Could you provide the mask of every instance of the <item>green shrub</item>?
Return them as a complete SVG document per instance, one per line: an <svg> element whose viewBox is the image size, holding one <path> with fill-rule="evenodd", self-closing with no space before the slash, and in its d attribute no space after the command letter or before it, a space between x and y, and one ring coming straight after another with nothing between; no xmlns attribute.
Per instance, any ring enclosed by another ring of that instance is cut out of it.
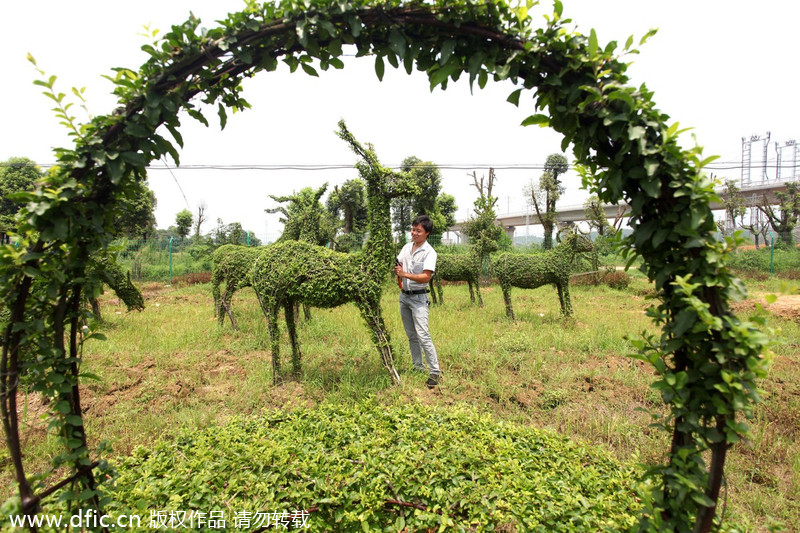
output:
<svg viewBox="0 0 800 533"><path fill-rule="evenodd" d="M225 426L185 432L174 441L160 441L149 449L139 448L117 466L119 474L112 494L111 514L176 510L223 511L231 528L235 528L234 515L243 512L308 511L308 531L621 531L634 525L637 511L635 471L616 462L604 452L578 444L556 434L503 422L460 408L445 409L414 405L390 407L367 401L355 406L326 405L313 409L270 412L259 418L238 419Z"/></svg>

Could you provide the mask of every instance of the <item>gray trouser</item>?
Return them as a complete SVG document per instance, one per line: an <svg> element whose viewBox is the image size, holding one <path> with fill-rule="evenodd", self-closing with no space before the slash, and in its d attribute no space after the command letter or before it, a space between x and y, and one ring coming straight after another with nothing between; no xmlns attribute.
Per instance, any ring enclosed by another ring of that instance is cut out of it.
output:
<svg viewBox="0 0 800 533"><path fill-rule="evenodd" d="M437 355L428 328L428 299L427 294L418 294L408 295L401 292L399 301L401 317L408 340L414 368L425 372L422 356L422 350L425 354L429 373L438 376L440 372Z"/></svg>

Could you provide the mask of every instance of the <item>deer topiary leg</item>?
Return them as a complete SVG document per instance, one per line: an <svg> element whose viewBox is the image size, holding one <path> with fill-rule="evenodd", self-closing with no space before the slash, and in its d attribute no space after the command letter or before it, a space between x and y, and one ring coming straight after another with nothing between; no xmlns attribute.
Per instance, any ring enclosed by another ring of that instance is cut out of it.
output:
<svg viewBox="0 0 800 533"><path fill-rule="evenodd" d="M475 297L473 289L473 283L471 280L467 280L470 295L471 303L474 304L475 302Z"/></svg>
<svg viewBox="0 0 800 533"><path fill-rule="evenodd" d="M89 295L88 299L92 310L92 314L95 319L98 323L104 323L101 313L99 302L95 297Z"/></svg>
<svg viewBox="0 0 800 533"><path fill-rule="evenodd" d="M299 378L301 371L301 354L296 332L295 321L295 314L294 312L297 307L293 302L285 302L284 307L285 316L292 349L292 362L293 374L295 378Z"/></svg>
<svg viewBox="0 0 800 533"><path fill-rule="evenodd" d="M220 295L220 287L219 289L220 282L215 277L212 281L212 293L214 300L214 316L219 316L221 313L220 300L221 296ZM220 321L220 325L223 323Z"/></svg>
<svg viewBox="0 0 800 533"><path fill-rule="evenodd" d="M568 282L566 283L557 283L557 289L560 302L562 315L568 317L572 316L572 309L570 297L569 292L569 286Z"/></svg>
<svg viewBox="0 0 800 533"><path fill-rule="evenodd" d="M502 286L502 288L505 305L507 315L510 319L515 320L515 318L512 306L510 295L510 287Z"/></svg>
<svg viewBox="0 0 800 533"><path fill-rule="evenodd" d="M438 303L439 305L443 305L444 301L443 300L443 291L442 287L441 278L437 278L436 283L436 287L438 294Z"/></svg>
<svg viewBox="0 0 800 533"><path fill-rule="evenodd" d="M224 306L224 309L231 322L232 326L234 330L238 330L238 327L232 313L231 306L232 297L236 289L236 284L227 283L225 292L222 297L222 306ZM224 323L224 316L220 311L220 324Z"/></svg>
<svg viewBox="0 0 800 533"><path fill-rule="evenodd" d="M400 383L400 377L394 366L390 339L388 331L383 320L379 303L371 305L366 303L358 303L360 309L369 329L371 330L374 344L378 350L383 364L388 371L393 384L396 385Z"/></svg>
<svg viewBox="0 0 800 533"><path fill-rule="evenodd" d="M269 309L268 326L270 335L273 375L273 384L278 384L280 381L280 343L278 319L278 311L279 309L277 303L269 303Z"/></svg>
<svg viewBox="0 0 800 533"><path fill-rule="evenodd" d="M478 279L476 279L474 283L475 283L475 289L480 307L483 307L483 302L480 290L480 284Z"/></svg>

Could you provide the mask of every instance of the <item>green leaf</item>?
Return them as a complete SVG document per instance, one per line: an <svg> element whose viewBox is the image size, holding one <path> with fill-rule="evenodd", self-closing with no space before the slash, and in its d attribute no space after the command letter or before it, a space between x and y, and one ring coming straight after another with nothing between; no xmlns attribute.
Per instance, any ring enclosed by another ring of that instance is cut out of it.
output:
<svg viewBox="0 0 800 533"><path fill-rule="evenodd" d="M658 30L657 28L653 28L648 31L640 40L639 44L640 46L644 44L650 38L656 34Z"/></svg>
<svg viewBox="0 0 800 533"><path fill-rule="evenodd" d="M137 167L142 168L146 167L147 163L143 155L135 152L130 151L120 152L120 158L126 162L132 165Z"/></svg>
<svg viewBox="0 0 800 533"><path fill-rule="evenodd" d="M645 168L647 176L651 177L655 174L659 167L659 161L651 159L645 159Z"/></svg>
<svg viewBox="0 0 800 533"><path fill-rule="evenodd" d="M594 57L597 53L598 45L598 40L597 35L595 29L591 29L588 44L588 53L590 57Z"/></svg>
<svg viewBox="0 0 800 533"><path fill-rule="evenodd" d="M522 91L522 87L512 92L507 99L507 101L518 107L519 105L519 101L520 95Z"/></svg>
<svg viewBox="0 0 800 533"><path fill-rule="evenodd" d="M346 17L351 29L351 33L353 37L357 37L360 35L362 28L362 21L358 16L354 15L349 15Z"/></svg>
<svg viewBox="0 0 800 533"><path fill-rule="evenodd" d="M122 177L124 172L124 165L123 161L119 158L111 160L108 160L107 164L105 165L108 170L109 178L113 184L118 184Z"/></svg>
<svg viewBox="0 0 800 533"><path fill-rule="evenodd" d="M191 108L186 108L187 113L193 118L208 127L209 123L201 112L195 109Z"/></svg>
<svg viewBox="0 0 800 533"><path fill-rule="evenodd" d="M382 56L377 55L375 59L375 71L378 78L381 82L383 80L385 65Z"/></svg>
<svg viewBox="0 0 800 533"><path fill-rule="evenodd" d="M405 57L406 45L406 40L402 33L396 29L393 29L390 33L389 37L389 41L390 47L395 54L401 58Z"/></svg>
<svg viewBox="0 0 800 533"><path fill-rule="evenodd" d="M673 331L674 336L679 337L683 335L688 330L697 322L697 314L693 309L687 308L680 311L675 317Z"/></svg>
<svg viewBox="0 0 800 533"><path fill-rule="evenodd" d="M636 140L644 137L646 133L646 129L642 126L629 125L628 130L628 136L629 140Z"/></svg>
<svg viewBox="0 0 800 533"><path fill-rule="evenodd" d="M764 297L766 302L769 304L774 304L777 300L778 298L776 294L766 294Z"/></svg>
<svg viewBox="0 0 800 533"><path fill-rule="evenodd" d="M74 427L79 427L83 426L83 420L80 416L74 415L68 415L65 417L65 421L70 425Z"/></svg>
<svg viewBox="0 0 800 533"><path fill-rule="evenodd" d="M443 43L440 51L440 55L439 64L444 65L448 62L454 50L457 43L455 39L449 39Z"/></svg>
<svg viewBox="0 0 800 533"><path fill-rule="evenodd" d="M485 70L481 70L478 75L478 85L482 90L485 86L488 80L488 72Z"/></svg>
<svg viewBox="0 0 800 533"><path fill-rule="evenodd" d="M304 62L302 63L301 64L301 68L309 75L316 77L318 77L318 74L316 70L311 66Z"/></svg>
<svg viewBox="0 0 800 533"><path fill-rule="evenodd" d="M218 114L220 121L220 129L223 131L227 123L227 114L225 106L221 103L219 103L218 106Z"/></svg>
<svg viewBox="0 0 800 533"><path fill-rule="evenodd" d="M629 93L628 91L623 88L614 91L608 94L607 98L609 101L620 100L624 101L628 106L632 110L636 108L633 97Z"/></svg>
<svg viewBox="0 0 800 533"><path fill-rule="evenodd" d="M528 126L537 124L543 127L549 126L550 117L546 115L542 114L536 114L528 117L522 121L521 126Z"/></svg>
<svg viewBox="0 0 800 533"><path fill-rule="evenodd" d="M129 135L139 138L148 138L151 133L150 129L139 123L128 121L125 127L125 132Z"/></svg>

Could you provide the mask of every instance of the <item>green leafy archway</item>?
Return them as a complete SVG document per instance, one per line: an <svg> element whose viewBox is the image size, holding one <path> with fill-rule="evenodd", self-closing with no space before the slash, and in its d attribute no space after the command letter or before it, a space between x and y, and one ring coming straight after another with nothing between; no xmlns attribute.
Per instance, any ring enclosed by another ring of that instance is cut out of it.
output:
<svg viewBox="0 0 800 533"><path fill-rule="evenodd" d="M748 430L740 418L749 416L758 396L755 379L764 372L766 338L754 324L740 322L729 310L728 301L744 290L724 265L729 244L713 239L714 221L708 204L714 196L711 182L703 176L700 149L683 150L677 145L678 128L656 109L648 89L629 87L625 64L617 55L617 43L600 46L593 31L588 37L567 31L559 0L543 27L533 27L528 7L513 7L503 0L437 0L431 3L357 0L284 0L280 5L247 3L244 11L230 15L216 28L200 31L197 18L176 26L155 46L146 48L152 57L137 71L118 69L115 82L120 108L73 131L76 147L58 151L59 164L20 215L20 246L0 250L0 283L8 313L5 323L0 379L3 421L24 512L37 513L41 497L54 488L34 492L23 467L17 416L17 395L22 372L30 387L51 398L53 425L66 445L60 463L72 468L83 489L77 498L102 503L82 420L78 382L82 342L96 333L83 329L82 294L98 291L98 281L85 276L88 255L108 245L119 204L145 177L146 164L166 154L179 159L172 142L181 145L179 110L207 124L192 98L216 105L223 128L227 109L249 108L241 93L241 78L276 69L279 61L315 77L319 69L342 68L343 48L352 44L360 56L373 55L377 77L382 78L385 66L426 71L433 89L465 75L482 88L490 78L520 85L507 99L515 104L532 90L539 113L524 119L523 125L548 124L564 136L563 149L572 145L575 157L595 177L594 190L603 202L628 201L634 233L627 242L631 257L641 256L647 276L655 282L660 299L648 312L663 333L638 341L639 357L652 364L659 376L655 383L670 411L656 422L673 434L667 464L653 468L654 488L639 525L644 529L707 531L712 526L722 479L726 451ZM68 110L48 79L40 82L56 101L68 123ZM712 461L707 466L702 454L710 449ZM631 52L632 38L621 51Z"/></svg>

